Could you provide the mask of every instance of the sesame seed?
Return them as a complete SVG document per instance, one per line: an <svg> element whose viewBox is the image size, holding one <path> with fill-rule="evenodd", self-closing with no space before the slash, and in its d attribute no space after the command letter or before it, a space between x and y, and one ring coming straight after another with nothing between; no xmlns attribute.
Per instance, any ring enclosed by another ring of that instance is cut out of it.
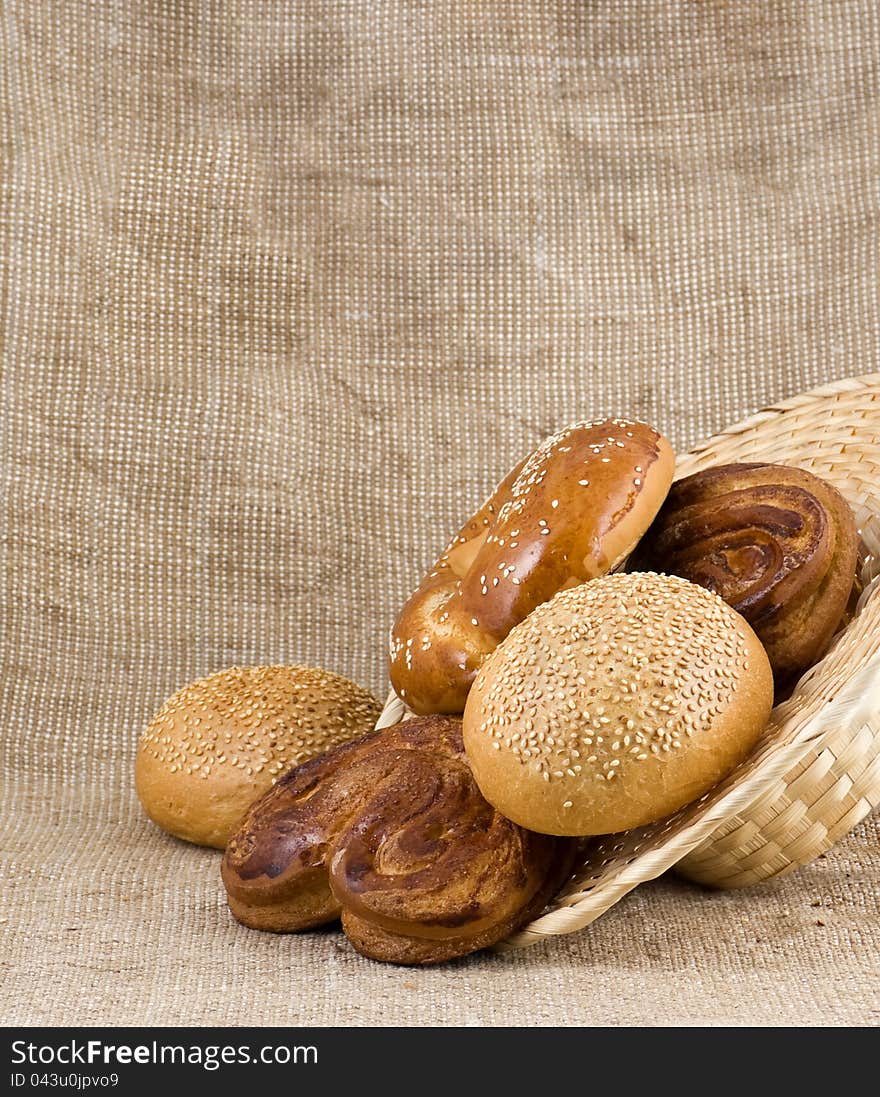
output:
<svg viewBox="0 0 880 1097"><path fill-rule="evenodd" d="M537 780L578 782L600 776L607 780L647 763L657 767L688 738L702 732L715 714L728 711L743 672L744 651L735 616L715 595L675 577L621 572L566 590L534 611L504 640L504 661L487 659L489 692L480 699L487 715L504 721L513 754L513 736L519 735L517 763L529 758ZM710 682L712 704L701 701ZM629 765L620 766L624 753Z"/></svg>

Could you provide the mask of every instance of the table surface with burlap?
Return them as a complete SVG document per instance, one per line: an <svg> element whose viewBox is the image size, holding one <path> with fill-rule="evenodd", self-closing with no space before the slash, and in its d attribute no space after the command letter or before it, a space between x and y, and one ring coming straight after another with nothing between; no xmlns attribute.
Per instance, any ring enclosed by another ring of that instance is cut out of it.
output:
<svg viewBox="0 0 880 1097"><path fill-rule="evenodd" d="M379 966L357 955L336 929L284 937L246 931L229 918L219 877L219 854L168 839L145 819L133 794L132 763L138 731L165 697L184 682L231 664L283 662L325 665L385 694L385 640L394 612L448 536L519 456L565 421L607 413L647 419L682 448L771 402L831 379L879 369L880 16L873 0L798 0L691 3L684 0L549 0L143 2L8 0L3 9L0 145L0 474L2 478L2 765L0 769L0 1020L25 1024L880 1024L880 835L876 816L802 871L748 891L705 893L671 876L640 887L587 930L511 954L483 954L433 970Z"/></svg>

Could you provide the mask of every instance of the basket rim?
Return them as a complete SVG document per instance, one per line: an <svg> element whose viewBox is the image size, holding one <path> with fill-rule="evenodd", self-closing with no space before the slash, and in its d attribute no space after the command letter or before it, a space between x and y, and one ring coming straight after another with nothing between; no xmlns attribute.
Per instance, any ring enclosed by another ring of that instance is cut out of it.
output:
<svg viewBox="0 0 880 1097"><path fill-rule="evenodd" d="M851 376L824 383L811 389L765 406L725 428L703 439L678 456L678 460L696 458L726 439L733 438L786 413L841 393L873 389L880 390L880 370L869 373Z"/></svg>

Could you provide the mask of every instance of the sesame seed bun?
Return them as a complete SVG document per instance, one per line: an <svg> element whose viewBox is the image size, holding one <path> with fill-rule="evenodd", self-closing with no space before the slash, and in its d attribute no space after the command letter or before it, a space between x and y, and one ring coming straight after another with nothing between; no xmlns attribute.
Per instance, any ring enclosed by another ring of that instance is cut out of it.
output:
<svg viewBox="0 0 880 1097"><path fill-rule="evenodd" d="M463 726L465 749L485 799L511 820L531 830L556 835L593 835L617 832L659 821L706 792L747 756L766 726L773 700L773 678L767 655L748 623L713 593L678 577L635 573L606 576L559 594L516 627L483 665L467 701Z"/></svg>
<svg viewBox="0 0 880 1097"><path fill-rule="evenodd" d="M325 670L295 666L233 667L192 683L173 695L153 718L140 737L135 766L135 783L138 796L150 819L174 836L196 844L223 849L251 803L269 789L283 772L373 728L381 709L377 700L355 683Z"/></svg>

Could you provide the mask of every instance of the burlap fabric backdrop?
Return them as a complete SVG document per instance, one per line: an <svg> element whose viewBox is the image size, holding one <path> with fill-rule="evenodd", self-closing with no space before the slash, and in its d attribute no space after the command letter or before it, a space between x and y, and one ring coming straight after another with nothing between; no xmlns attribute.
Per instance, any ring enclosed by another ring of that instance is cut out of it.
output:
<svg viewBox="0 0 880 1097"><path fill-rule="evenodd" d="M3 7L2 274L3 791L0 988L6 1022L432 1024L878 1022L878 830L876 818L805 872L751 892L708 895L672 879L640 889L586 932L510 956L482 956L434 971L391 969L360 959L334 931L283 939L237 929L226 913L215 854L168 840L143 819L131 787L137 731L166 695L187 680L233 663L292 661L326 665L384 692L384 638L394 611L440 544L516 457L554 427L578 416L619 412L658 423L681 447L770 401L833 378L879 368L880 20L875 0L708 2L593 0L170 3L6 1Z"/></svg>

